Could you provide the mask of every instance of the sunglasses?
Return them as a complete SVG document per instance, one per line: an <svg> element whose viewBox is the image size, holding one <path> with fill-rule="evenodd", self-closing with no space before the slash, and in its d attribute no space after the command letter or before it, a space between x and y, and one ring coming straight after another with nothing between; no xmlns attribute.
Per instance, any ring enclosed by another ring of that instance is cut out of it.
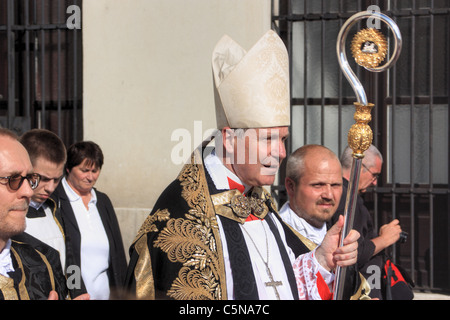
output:
<svg viewBox="0 0 450 320"><path fill-rule="evenodd" d="M4 177L0 177L0 179L8 179L7 183L12 190L18 190L22 185L24 180L27 179L30 185L31 189L35 189L38 185L40 181L40 175L36 173L31 173L33 174L27 174L26 176L22 176L18 174L12 176ZM1 183L5 185L7 184L5 183Z"/></svg>

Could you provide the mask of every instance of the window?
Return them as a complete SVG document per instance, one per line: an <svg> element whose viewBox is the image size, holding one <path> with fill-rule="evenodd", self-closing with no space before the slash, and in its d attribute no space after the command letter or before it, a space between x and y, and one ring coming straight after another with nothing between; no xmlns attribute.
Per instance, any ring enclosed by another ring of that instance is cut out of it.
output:
<svg viewBox="0 0 450 320"><path fill-rule="evenodd" d="M0 3L0 126L12 129L19 135L32 128L46 128L58 134L67 145L82 138L82 44L81 29L73 27L67 23L73 12L68 9L70 5L81 9L81 1L17 0L5 0Z"/></svg>
<svg viewBox="0 0 450 320"><path fill-rule="evenodd" d="M347 145L347 133L353 122L355 94L339 68L336 52L336 40L341 26L352 15L374 5L397 22L402 34L403 44L401 55L393 67L382 73L371 73L355 64L348 49L347 54L350 65L364 86L368 101L374 103L371 125L374 135L373 142L384 155L383 171L377 186L364 195L367 206L371 211L376 229L395 218L399 218L403 230L409 233L407 244L395 244L390 252L394 259L410 272L417 288L450 290L450 279L448 272L450 265L450 237L449 150L450 32L450 10L446 0L387 0L381 1L351 0L272 0L272 25L286 43L291 61L291 135L287 146L288 154L303 145L312 143L325 145L339 155ZM284 175L283 169L280 173L279 186L274 187L281 206L286 199L283 185ZM353 27L347 39L347 49L353 34L367 25L363 19ZM382 33L389 35L390 31L381 23Z"/></svg>

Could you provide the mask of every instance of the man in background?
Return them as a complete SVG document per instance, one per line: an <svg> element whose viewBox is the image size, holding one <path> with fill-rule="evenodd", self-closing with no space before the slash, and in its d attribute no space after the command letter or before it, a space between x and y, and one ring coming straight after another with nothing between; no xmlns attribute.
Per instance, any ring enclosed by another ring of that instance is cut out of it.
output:
<svg viewBox="0 0 450 320"><path fill-rule="evenodd" d="M30 157L34 172L40 175L40 181L38 186L34 189L26 219L26 232L57 250L60 254L61 264L65 272L66 266L66 248L63 228L57 218L58 210L56 201L51 196L63 177L66 160L66 149L63 143L59 137L51 131L43 129L32 129L21 136L20 141L26 149Z"/></svg>
<svg viewBox="0 0 450 320"><path fill-rule="evenodd" d="M374 228L372 218L369 211L365 205L362 196L358 195L355 211L353 228L357 230L360 234L358 250L358 260L357 264L360 271L367 280L373 275L373 266L377 266L379 270L383 270L385 258L383 249L387 248L399 240L402 231L398 219L395 219L389 223L382 226L378 233ZM360 194L366 192L367 188L377 185L378 178L381 172L383 162L383 158L379 150L373 144L364 152L359 180L358 191ZM345 209L345 205L353 160L352 149L347 146L343 152L340 159L343 171L343 192L339 206L330 223L338 220L339 216L344 214ZM371 291L371 297L376 298L383 299L382 288L373 287Z"/></svg>
<svg viewBox="0 0 450 320"><path fill-rule="evenodd" d="M39 175L33 172L33 168L26 150L20 143L14 133L8 130L0 128L0 300L18 300L65 299L67 295L67 290L58 255L55 250L36 239L40 248L36 247L15 238L24 234L26 224L25 218L33 191L39 185Z"/></svg>
<svg viewBox="0 0 450 320"><path fill-rule="evenodd" d="M334 152L324 146L311 144L303 146L295 151L289 156L286 166L286 172L285 185L289 200L282 207L279 213L284 222L291 226L306 246L311 250L322 244L328 229L328 223L338 208L342 193L343 184L341 164ZM344 299L367 299L370 289L365 281L359 282L360 278L353 269L352 277L347 277L347 288L344 295Z"/></svg>

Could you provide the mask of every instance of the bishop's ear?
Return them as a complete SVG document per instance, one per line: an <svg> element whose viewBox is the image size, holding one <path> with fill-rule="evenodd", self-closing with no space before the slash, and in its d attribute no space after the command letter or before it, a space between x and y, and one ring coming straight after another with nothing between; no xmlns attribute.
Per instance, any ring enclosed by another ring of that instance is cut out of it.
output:
<svg viewBox="0 0 450 320"><path fill-rule="evenodd" d="M222 131L223 147L226 153L226 154L230 155L234 153L235 134L234 130L228 127L226 127L222 129Z"/></svg>

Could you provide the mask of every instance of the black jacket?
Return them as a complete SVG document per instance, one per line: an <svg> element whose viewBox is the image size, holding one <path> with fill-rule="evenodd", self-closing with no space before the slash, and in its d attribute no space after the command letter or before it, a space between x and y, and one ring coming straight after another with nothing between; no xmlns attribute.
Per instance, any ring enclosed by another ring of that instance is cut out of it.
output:
<svg viewBox="0 0 450 320"><path fill-rule="evenodd" d="M12 242L11 247L11 257L15 271L8 273L14 282L13 288L9 287L19 300L47 300L51 289L57 292L59 300L64 300L68 295L68 291L66 285L66 280L63 274L59 256L59 252L38 239L24 232L11 238ZM0 300L13 298L8 292L4 286L0 286Z"/></svg>
<svg viewBox="0 0 450 320"><path fill-rule="evenodd" d="M95 189L97 196L97 208L107 236L110 248L110 262L108 274L111 291L115 289L120 290L123 286L127 265L125 253L121 234L118 222L112 203L107 195ZM57 201L60 213L57 217L64 229L66 239L67 265L73 264L81 267L81 256L80 252L81 242L81 237L78 225L74 213L67 195L61 182L51 196ZM84 284L82 283L81 293L86 291Z"/></svg>
<svg viewBox="0 0 450 320"><path fill-rule="evenodd" d="M364 201L360 195L358 195L355 211L353 229L357 230L360 234L360 238L358 240L358 265L359 269L362 269L372 257L375 249L375 246L371 239L375 238L377 235L373 227L372 218L368 209L364 206ZM343 191L339 206L331 221L331 226L339 219L339 215L344 215L348 186L349 182L345 179L343 179Z"/></svg>

